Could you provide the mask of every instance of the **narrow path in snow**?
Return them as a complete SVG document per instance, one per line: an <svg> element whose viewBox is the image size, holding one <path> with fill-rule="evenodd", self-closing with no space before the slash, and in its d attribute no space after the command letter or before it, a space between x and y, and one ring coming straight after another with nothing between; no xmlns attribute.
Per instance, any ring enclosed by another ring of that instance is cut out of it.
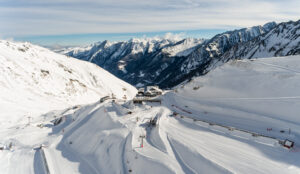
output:
<svg viewBox="0 0 300 174"><path fill-rule="evenodd" d="M186 163L182 158L178 152L176 150L173 144L172 144L170 139L168 135L167 138L169 142L171 148L176 159L180 165L182 169L185 172L183 173L192 174L197 174L197 172L195 171L187 164Z"/></svg>
<svg viewBox="0 0 300 174"><path fill-rule="evenodd" d="M259 64L260 64L269 66L285 70L299 74L300 74L300 71L296 70L295 70L288 68L278 65L268 63L262 62L262 61L258 59L259 60L252 61Z"/></svg>
<svg viewBox="0 0 300 174"><path fill-rule="evenodd" d="M179 118L187 118L195 122L201 122L209 125L210 128L217 127L222 128L227 131L223 133L229 132L238 131L246 133L254 137L261 137L269 139L275 142L282 143L283 143L285 139L289 139L293 141L295 141L296 140L292 137L288 135L276 134L270 134L268 131L268 134L267 134L260 130L258 131L254 131L254 127L251 129L252 128L248 127L249 128L240 126L239 127L229 123L225 124L223 124L219 122L214 121L211 119L201 119L201 116L197 116L197 113L192 113L191 111L187 111L187 109L182 109L181 107L177 106L172 102L168 103L165 104L168 105L169 105L170 109L177 113L182 113L184 112L186 114L180 114L176 116ZM272 119L276 121L278 121L273 118L268 118L267 116L268 119Z"/></svg>
<svg viewBox="0 0 300 174"><path fill-rule="evenodd" d="M43 162L43 166L46 174L50 174L50 172L46 157L44 151L43 147L42 146L39 150L40 153L42 158L41 158Z"/></svg>
<svg viewBox="0 0 300 174"><path fill-rule="evenodd" d="M185 104L189 103L193 103L197 102L197 106L200 106L206 108L213 109L219 115L210 115L210 118L206 117L204 121L212 121L212 119L217 123L218 121L219 125L222 121L223 122L227 124L227 126L233 126L242 129L250 130L256 127L252 124L250 128L246 122L240 122L244 119L248 119L247 120L252 122L258 119L261 123L263 121L267 124L265 124L263 129L259 131L265 130L267 125L272 125L275 127L281 125L283 121L284 122L286 127L289 127L295 130L298 130L299 126L297 123L280 117L273 117L270 115L265 114L267 113L256 112L253 110L248 110L243 108L237 107L230 105L225 104L227 103L218 103L218 100L207 100L203 99L189 100L188 98L174 94L175 96L170 95L167 97L170 97L169 101L173 101L168 104L170 108L172 104L173 105L179 105L183 103L178 103L176 102L178 98L182 99L185 103ZM198 117L200 113L199 108L195 109L196 108L192 109L193 114L189 113L193 116ZM230 117L231 121L227 123L226 119L229 119ZM234 115L229 114L225 114L227 113L231 113L233 114L234 111ZM226 116L227 118L223 118L223 116ZM238 113L238 117L236 116ZM218 112L223 111L220 113ZM197 115L194 114L199 114Z"/></svg>

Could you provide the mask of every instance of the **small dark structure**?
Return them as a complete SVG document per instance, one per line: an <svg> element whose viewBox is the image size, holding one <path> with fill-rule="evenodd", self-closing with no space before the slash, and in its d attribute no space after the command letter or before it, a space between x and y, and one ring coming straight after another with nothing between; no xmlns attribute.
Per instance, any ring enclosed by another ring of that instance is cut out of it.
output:
<svg viewBox="0 0 300 174"><path fill-rule="evenodd" d="M100 100L100 104L101 103L109 99L111 97L108 96L104 96L106 97L102 97Z"/></svg>
<svg viewBox="0 0 300 174"><path fill-rule="evenodd" d="M176 112L173 112L173 116L175 117L180 114Z"/></svg>
<svg viewBox="0 0 300 174"><path fill-rule="evenodd" d="M80 107L80 105L75 105L77 106L72 107L72 109L76 109Z"/></svg>
<svg viewBox="0 0 300 174"><path fill-rule="evenodd" d="M136 104L143 104L143 100L141 100L133 99L133 103Z"/></svg>
<svg viewBox="0 0 300 174"><path fill-rule="evenodd" d="M136 96L144 96L145 94L145 89L144 88L140 88L139 87L138 92Z"/></svg>
<svg viewBox="0 0 300 174"><path fill-rule="evenodd" d="M148 123L148 127L151 127L149 128L154 127L158 126L160 116L162 115L158 114L157 115L151 118L150 119Z"/></svg>
<svg viewBox="0 0 300 174"><path fill-rule="evenodd" d="M157 118L155 117L153 118L151 118L149 122L149 125L155 127L157 122Z"/></svg>
<svg viewBox="0 0 300 174"><path fill-rule="evenodd" d="M58 118L52 121L54 125L55 126L61 123L63 119L63 117L59 117L61 118Z"/></svg>
<svg viewBox="0 0 300 174"><path fill-rule="evenodd" d="M11 149L12 149L13 144L11 143L13 142L10 142L8 148Z"/></svg>
<svg viewBox="0 0 300 174"><path fill-rule="evenodd" d="M161 104L161 99L157 98L145 97L136 97L133 99L133 103L137 103L142 104L144 102L157 102Z"/></svg>
<svg viewBox="0 0 300 174"><path fill-rule="evenodd" d="M149 91L153 94L157 96L158 95L162 95L162 90L157 86L148 86L147 89L147 91Z"/></svg>
<svg viewBox="0 0 300 174"><path fill-rule="evenodd" d="M4 150L5 148L5 146L1 144L0 145L0 150Z"/></svg>
<svg viewBox="0 0 300 174"><path fill-rule="evenodd" d="M42 128L45 126L41 123L42 124L38 124L37 127Z"/></svg>
<svg viewBox="0 0 300 174"><path fill-rule="evenodd" d="M155 97L156 95L150 91L146 91L144 94L144 96L151 97Z"/></svg>
<svg viewBox="0 0 300 174"><path fill-rule="evenodd" d="M200 86L197 86L193 87L193 90L197 90L201 87Z"/></svg>
<svg viewBox="0 0 300 174"><path fill-rule="evenodd" d="M294 146L294 142L287 139L283 142L283 146L289 149L293 147Z"/></svg>

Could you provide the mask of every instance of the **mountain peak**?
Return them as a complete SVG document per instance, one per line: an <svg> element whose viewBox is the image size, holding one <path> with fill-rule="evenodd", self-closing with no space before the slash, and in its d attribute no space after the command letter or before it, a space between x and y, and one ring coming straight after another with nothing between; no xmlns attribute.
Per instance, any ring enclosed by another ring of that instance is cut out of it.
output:
<svg viewBox="0 0 300 174"><path fill-rule="evenodd" d="M277 24L277 23L273 21L274 22L269 22L263 25L263 27L264 29L269 31L270 30L276 26Z"/></svg>

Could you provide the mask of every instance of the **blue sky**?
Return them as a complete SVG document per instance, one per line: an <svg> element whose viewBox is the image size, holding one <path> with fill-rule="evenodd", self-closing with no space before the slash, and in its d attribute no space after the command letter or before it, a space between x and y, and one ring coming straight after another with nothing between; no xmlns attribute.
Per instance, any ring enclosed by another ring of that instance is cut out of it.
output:
<svg viewBox="0 0 300 174"><path fill-rule="evenodd" d="M162 36L169 32L176 34L180 34L184 37L194 37L207 38L212 36L217 33L230 29L254 26L263 24L270 21L283 22L281 21L298 20L300 17L300 0L189 0L0 0L0 38L28 41L44 45L85 45L97 41L106 40L126 40L132 37L143 37Z"/></svg>
<svg viewBox="0 0 300 174"><path fill-rule="evenodd" d="M130 38L159 37L163 38L166 37L177 37L184 38L188 37L199 38L210 38L219 33L226 31L226 29L202 29L198 30L176 31L171 31L149 32L123 33L100 33L80 34L76 34L54 35L30 36L20 36L13 39L20 41L29 41L35 44L37 44L50 47L69 46L88 45L96 42L105 40L116 41L122 41L132 39Z"/></svg>

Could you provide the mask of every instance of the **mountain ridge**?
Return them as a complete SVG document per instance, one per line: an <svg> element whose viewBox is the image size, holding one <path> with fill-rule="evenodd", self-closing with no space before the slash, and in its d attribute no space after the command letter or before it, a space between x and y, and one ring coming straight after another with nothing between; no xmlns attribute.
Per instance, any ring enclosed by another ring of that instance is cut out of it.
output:
<svg viewBox="0 0 300 174"><path fill-rule="evenodd" d="M216 66L225 62L231 59L248 58L253 58L250 56L242 56L248 51L250 55L250 48L254 49L256 45L263 44L263 37L267 35L274 36L279 32L283 32L281 38L276 38L279 43L287 34L292 36L285 40L290 41L296 32L297 35L298 27L288 33L279 29L298 23L292 21L278 24L274 22L270 22L263 25L229 31L217 35L210 39L205 40L201 39L188 38L180 40L156 39L141 40L137 39L132 39L128 41L112 43L108 41L99 42L91 47L81 48L83 51L79 49L64 52L64 54L80 59L92 62L102 67L118 77L135 86L158 85L163 88L169 88L177 85L196 76L205 74ZM286 49L287 52L292 51L288 54L272 54L268 55L264 54L258 55L255 57L268 57L299 54L298 45L300 44L296 42L291 50ZM299 41L296 38L295 42ZM281 49L281 44L278 49Z"/></svg>

